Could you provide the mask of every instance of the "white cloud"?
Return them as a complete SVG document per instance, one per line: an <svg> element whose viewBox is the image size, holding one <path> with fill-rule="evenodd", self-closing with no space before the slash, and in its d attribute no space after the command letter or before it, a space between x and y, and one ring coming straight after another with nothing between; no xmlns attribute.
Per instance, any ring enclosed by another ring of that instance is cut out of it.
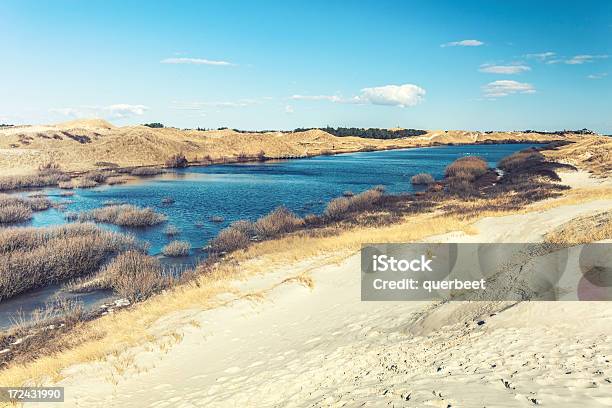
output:
<svg viewBox="0 0 612 408"><path fill-rule="evenodd" d="M545 61L556 56L555 52L548 51L548 52L539 53L527 54L525 56L526 58L535 59L541 61Z"/></svg>
<svg viewBox="0 0 612 408"><path fill-rule="evenodd" d="M479 69L480 72L488 73L501 74L517 74L531 70L530 66L522 65L497 65L483 64Z"/></svg>
<svg viewBox="0 0 612 408"><path fill-rule="evenodd" d="M443 44L439 45L442 47L450 47L454 46L471 47L480 46L484 44L485 43L478 40L470 39L469 40L465 40L450 42Z"/></svg>
<svg viewBox="0 0 612 408"><path fill-rule="evenodd" d="M362 101L366 101L373 104L380 105L389 105L403 107L412 106L416 105L422 101L426 91L418 86L413 84L405 84L401 85L391 85L369 88L365 88L361 90L361 95L357 97L357 100Z"/></svg>
<svg viewBox="0 0 612 408"><path fill-rule="evenodd" d="M144 115L143 114L150 108L144 105L115 104L107 106L82 106L78 107L56 108L48 110L53 113L75 118L94 117L100 117L118 119Z"/></svg>
<svg viewBox="0 0 612 408"><path fill-rule="evenodd" d="M289 105L286 105L285 108L285 113L289 114L294 113L294 109L293 106Z"/></svg>
<svg viewBox="0 0 612 408"><path fill-rule="evenodd" d="M160 61L160 63L167 64L184 64L201 65L224 66L232 66L237 65L226 61L211 60L199 58L194 58L181 57L177 58L167 58Z"/></svg>
<svg viewBox="0 0 612 408"><path fill-rule="evenodd" d="M536 93L535 89L532 84L527 83L523 83L511 80L497 80L489 83L483 86L483 90L485 97L491 98L507 96L507 95L519 93L523 94L527 94Z"/></svg>
<svg viewBox="0 0 612 408"><path fill-rule="evenodd" d="M322 101L328 101L336 103L355 104L368 104L394 106L404 107L416 105L422 101L426 91L422 88L413 84L405 84L401 85L389 85L377 87L362 88L360 94L346 99L336 95L294 95L289 98L295 100Z"/></svg>
<svg viewBox="0 0 612 408"><path fill-rule="evenodd" d="M577 55L565 61L566 64L575 65L579 65L592 62L596 59L603 59L608 58L608 55Z"/></svg>
<svg viewBox="0 0 612 408"><path fill-rule="evenodd" d="M103 111L106 111L110 117L117 118L124 118L134 116L140 116L144 114L149 108L143 105L116 104L103 108Z"/></svg>
<svg viewBox="0 0 612 408"><path fill-rule="evenodd" d="M586 77L589 79L593 79L597 80L598 79L602 79L609 75L607 74L609 73L604 73L606 72L602 73L591 74Z"/></svg>

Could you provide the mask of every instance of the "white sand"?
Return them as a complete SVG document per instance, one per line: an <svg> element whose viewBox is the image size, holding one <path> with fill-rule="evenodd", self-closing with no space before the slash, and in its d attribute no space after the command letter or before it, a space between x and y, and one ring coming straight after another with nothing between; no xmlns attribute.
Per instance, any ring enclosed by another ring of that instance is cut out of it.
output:
<svg viewBox="0 0 612 408"><path fill-rule="evenodd" d="M505 309L510 305L498 302L432 304L428 302L360 302L360 260L358 253L338 265L328 265L313 271L314 290L292 283L277 286L260 302L241 301L220 309L185 313L165 318L154 331L178 328L183 338L164 353L150 346L136 348L106 362L73 367L66 371L67 378L59 384L66 387L67 402L61 407L192 407L343 406L524 407L538 404L551 407L612 407L612 304L579 302L524 303ZM522 242L541 239L543 234L573 217L612 208L612 199L558 208L532 214L483 219L477 223L479 235L449 234L431 239L435 241ZM244 289L272 287L283 279L310 267L306 262L288 271L275 271L242 284ZM481 326L474 323L481 319L487 322Z"/></svg>

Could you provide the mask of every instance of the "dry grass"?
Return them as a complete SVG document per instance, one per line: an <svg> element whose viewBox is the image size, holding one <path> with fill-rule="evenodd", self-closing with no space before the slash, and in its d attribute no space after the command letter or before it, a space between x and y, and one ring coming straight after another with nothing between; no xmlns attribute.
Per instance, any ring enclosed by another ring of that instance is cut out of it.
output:
<svg viewBox="0 0 612 408"><path fill-rule="evenodd" d="M164 288L169 286L171 280L163 275L163 271L160 262L156 258L146 255L138 251L128 251L119 255L111 261L101 274L116 293L133 301L137 301L145 299Z"/></svg>
<svg viewBox="0 0 612 408"><path fill-rule="evenodd" d="M574 219L564 224L545 236L545 241L550 243L566 245L576 245L604 240L612 238L612 210L591 215L585 216Z"/></svg>
<svg viewBox="0 0 612 408"><path fill-rule="evenodd" d="M286 208L284 207L279 207L266 216L262 217L255 222L253 227L258 237L267 238L278 236L277 235L294 231L301 227L304 223L304 221Z"/></svg>
<svg viewBox="0 0 612 408"><path fill-rule="evenodd" d="M131 170L130 173L131 175L136 176L144 177L149 176L153 176L158 175L164 173L164 169L157 167L139 167Z"/></svg>
<svg viewBox="0 0 612 408"><path fill-rule="evenodd" d="M458 159L446 167L445 172L445 177L468 181L472 181L486 173L488 169L486 161L479 157L473 156L466 156Z"/></svg>
<svg viewBox="0 0 612 408"><path fill-rule="evenodd" d="M51 207L51 202L47 198L39 196L29 197L23 197L12 195L0 194L0 224L6 224L22 222L29 220L32 216L33 211L42 211Z"/></svg>
<svg viewBox="0 0 612 408"><path fill-rule="evenodd" d="M171 156L171 157L166 160L166 166L170 168L183 168L188 166L188 161L183 153L178 153Z"/></svg>
<svg viewBox="0 0 612 408"><path fill-rule="evenodd" d="M167 236L172 237L180 234L180 229L174 225L169 225L165 228L164 232Z"/></svg>
<svg viewBox="0 0 612 408"><path fill-rule="evenodd" d="M189 241L180 241L176 240L171 242L162 248L162 254L169 257L181 257L188 256L191 248Z"/></svg>
<svg viewBox="0 0 612 408"><path fill-rule="evenodd" d="M431 174L427 173L420 173L411 177L411 183L414 185L426 185L434 183L435 181L434 177Z"/></svg>
<svg viewBox="0 0 612 408"><path fill-rule="evenodd" d="M219 233L210 243L209 248L210 252L217 253L224 253L247 247L251 242L249 234L242 229L231 226L222 230Z"/></svg>
<svg viewBox="0 0 612 408"><path fill-rule="evenodd" d="M340 197L330 201L324 211L324 216L329 219L334 220L339 220L352 213L371 210L380 200L384 193L384 187L377 187L356 195L348 197Z"/></svg>
<svg viewBox="0 0 612 408"><path fill-rule="evenodd" d="M34 288L93 273L110 257L126 250L142 248L133 237L103 230L91 224L71 224L63 226L44 228L9 228L0 230L0 301Z"/></svg>
<svg viewBox="0 0 612 408"><path fill-rule="evenodd" d="M122 205L113 205L84 212L79 215L79 221L94 221L113 224L122 226L139 227L143 227L156 225L166 221L166 216L156 212L151 208L140 208L132 205L124 204Z"/></svg>

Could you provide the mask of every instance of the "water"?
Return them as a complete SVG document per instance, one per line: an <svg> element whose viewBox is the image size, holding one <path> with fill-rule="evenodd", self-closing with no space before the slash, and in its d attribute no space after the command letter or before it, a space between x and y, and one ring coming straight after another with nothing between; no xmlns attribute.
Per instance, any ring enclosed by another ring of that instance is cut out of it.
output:
<svg viewBox="0 0 612 408"><path fill-rule="evenodd" d="M389 193L414 192L410 177L420 172L431 173L437 180L443 176L444 168L455 159L467 155L477 155L486 160L492 168L502 158L517 151L536 145L529 144L481 145L444 146L373 152L363 152L285 161L186 168L146 180L119 186L107 186L91 189L75 189L73 197L60 197L63 190L53 189L43 190L55 202L70 200L64 211L80 212L103 206L106 201L123 202L145 207L151 207L169 217L167 223L152 227L135 229L102 224L105 228L133 234L150 243L150 254L157 255L170 240L163 231L169 223L177 226L182 232L175 238L189 241L192 247L191 258L164 259L167 264L193 264L202 253L201 249L222 229L234 221L242 219L255 220L282 204L301 216L321 213L328 201L348 191L358 193L378 185L384 185ZM56 208L37 213L27 225L46 226L66 223L63 212ZM34 298L38 304L45 298L46 288L22 296ZM4 301L0 307L0 326L8 313ZM163 197L172 197L176 202L167 205L162 203ZM212 216L223 217L225 221L218 223L209 221ZM92 293L89 297L98 303L101 297Z"/></svg>
<svg viewBox="0 0 612 408"><path fill-rule="evenodd" d="M415 191L409 177L421 172L431 173L436 179L442 178L445 166L461 156L477 155L487 160L492 167L502 158L514 152L535 145L517 144L497 145L480 145L446 146L373 152L363 152L285 161L186 168L141 182L115 186L106 186L93 189L76 189L73 197L60 197L61 189L49 189L45 191L53 201L71 200L65 210L78 212L100 207L107 201L121 202L150 207L168 216L168 223L148 228L127 228L105 225L109 229L132 233L151 244L150 253L156 255L170 240L164 233L167 224L176 225L182 232L176 239L188 240L194 249L202 248L223 228L232 222L241 219L255 220L282 204L301 216L311 213L320 214L329 200L342 195L346 191L358 193L378 185L384 185L387 191L393 193ZM29 225L44 226L65 223L63 211L53 209L36 213ZM163 197L172 197L176 202L167 205L162 203ZM210 221L211 216L224 217L224 222L217 223Z"/></svg>

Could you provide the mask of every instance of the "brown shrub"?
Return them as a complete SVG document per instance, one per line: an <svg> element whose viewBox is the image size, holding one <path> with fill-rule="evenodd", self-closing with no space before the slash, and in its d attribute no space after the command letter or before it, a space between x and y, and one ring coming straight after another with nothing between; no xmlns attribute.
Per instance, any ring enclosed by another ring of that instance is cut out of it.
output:
<svg viewBox="0 0 612 408"><path fill-rule="evenodd" d="M487 162L477 156L467 156L457 159L446 167L445 172L445 177L450 178L455 178L470 181L474 180L487 172L488 168Z"/></svg>
<svg viewBox="0 0 612 408"><path fill-rule="evenodd" d="M169 257L179 257L188 256L191 247L189 242L185 241L173 241L168 244L162 248L162 254Z"/></svg>
<svg viewBox="0 0 612 408"><path fill-rule="evenodd" d="M149 256L137 251L128 251L115 257L104 270L101 275L108 281L109 285L116 293L133 301L141 300L166 287L170 284L170 279L163 276L163 271L159 260L153 257Z"/></svg>
<svg viewBox="0 0 612 408"><path fill-rule="evenodd" d="M44 286L64 280L93 273L111 256L130 249L145 249L132 237L103 230L92 224L71 224L63 226L43 228L25 227L8 228L0 230L0 301L31 289Z"/></svg>
<svg viewBox="0 0 612 408"><path fill-rule="evenodd" d="M428 185L434 183L435 181L434 177L430 174L426 173L420 173L411 177L411 183L414 185Z"/></svg>
<svg viewBox="0 0 612 408"><path fill-rule="evenodd" d="M264 238L270 238L280 234L294 231L303 225L304 221L285 207L279 207L267 215L260 218L253 224L257 235Z"/></svg>
<svg viewBox="0 0 612 408"><path fill-rule="evenodd" d="M324 216L330 219L341 219L347 214L355 212L366 211L373 209L375 205L379 202L384 193L384 186L378 186L374 188L353 196L351 197L339 197L329 202L324 211Z"/></svg>
<svg viewBox="0 0 612 408"><path fill-rule="evenodd" d="M16 202L16 203L5 205L0 208L0 224L4 224L22 222L26 221L32 218L32 211L30 207L22 203Z"/></svg>
<svg viewBox="0 0 612 408"><path fill-rule="evenodd" d="M250 238L248 234L241 230L230 226L220 231L218 235L210 243L210 251L214 253L224 253L247 247L250 242Z"/></svg>
<svg viewBox="0 0 612 408"><path fill-rule="evenodd" d="M170 158L168 158L166 162L166 166L172 168L182 168L187 167L188 163L187 159L183 153L173 154Z"/></svg>
<svg viewBox="0 0 612 408"><path fill-rule="evenodd" d="M545 160L544 156L538 151L529 149L517 152L506 157L499 161L497 167L506 172L511 172L519 170L525 170L536 166L544 162Z"/></svg>
<svg viewBox="0 0 612 408"><path fill-rule="evenodd" d="M167 220L167 216L156 212L151 208L140 208L132 205L124 204L122 205L113 205L84 212L79 215L79 221L94 221L114 224L122 226L139 227L151 226L159 224Z"/></svg>
<svg viewBox="0 0 612 408"><path fill-rule="evenodd" d="M164 173L164 170L158 167L138 167L140 168L135 168L130 171L130 174L134 176L142 176L140 177L158 175Z"/></svg>
<svg viewBox="0 0 612 408"><path fill-rule="evenodd" d="M164 233L168 236L175 236L180 234L180 229L174 225L169 225L165 228Z"/></svg>

